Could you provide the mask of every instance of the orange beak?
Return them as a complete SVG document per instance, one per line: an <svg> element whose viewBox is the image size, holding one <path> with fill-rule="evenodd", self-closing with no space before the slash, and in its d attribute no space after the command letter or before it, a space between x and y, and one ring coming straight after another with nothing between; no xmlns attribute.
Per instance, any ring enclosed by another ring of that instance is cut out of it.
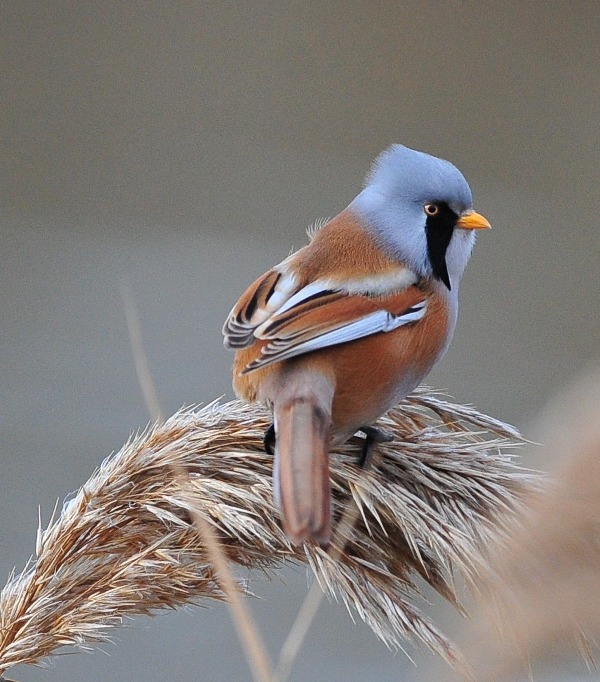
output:
<svg viewBox="0 0 600 682"><path fill-rule="evenodd" d="M462 229L489 229L491 226L487 219L473 210L462 215L457 222L456 226Z"/></svg>

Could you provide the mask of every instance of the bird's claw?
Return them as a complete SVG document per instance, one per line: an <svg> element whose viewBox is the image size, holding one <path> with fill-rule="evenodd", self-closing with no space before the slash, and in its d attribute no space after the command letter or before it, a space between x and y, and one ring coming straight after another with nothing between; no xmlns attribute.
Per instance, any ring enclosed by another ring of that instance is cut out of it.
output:
<svg viewBox="0 0 600 682"><path fill-rule="evenodd" d="M359 460L359 467L363 469L368 469L371 463L372 458L375 445L379 443L390 442L395 438L393 434L382 429L372 426L365 426L360 428L360 431L365 434L365 439L361 456Z"/></svg>
<svg viewBox="0 0 600 682"><path fill-rule="evenodd" d="M276 435L275 430L274 423L270 423L272 424L265 430L263 438L263 443L265 452L270 455L274 457L274 450L276 439Z"/></svg>

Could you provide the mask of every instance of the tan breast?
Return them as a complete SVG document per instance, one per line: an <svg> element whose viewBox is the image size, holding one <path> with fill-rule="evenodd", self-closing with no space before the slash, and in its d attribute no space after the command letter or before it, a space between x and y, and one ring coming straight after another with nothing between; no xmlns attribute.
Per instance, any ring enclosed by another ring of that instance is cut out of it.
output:
<svg viewBox="0 0 600 682"><path fill-rule="evenodd" d="M446 302L433 293L429 298L429 308L424 318L414 324L405 326L388 333L381 333L340 346L320 351L310 362L324 365L324 371L332 372L336 379L332 416L334 428L337 432L351 434L361 426L370 424L414 389L427 375L446 347L450 328Z"/></svg>

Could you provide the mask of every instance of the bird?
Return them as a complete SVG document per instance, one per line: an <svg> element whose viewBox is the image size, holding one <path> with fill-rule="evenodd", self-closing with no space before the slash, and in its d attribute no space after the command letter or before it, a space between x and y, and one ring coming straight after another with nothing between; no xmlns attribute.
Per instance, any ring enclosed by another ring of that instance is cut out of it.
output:
<svg viewBox="0 0 600 682"><path fill-rule="evenodd" d="M360 192L345 209L310 235L310 242L264 273L240 296L223 325L224 347L234 350L233 389L242 401L262 403L270 408L274 421L264 435L265 450L273 455L274 498L286 536L294 546L311 541L326 548L331 539L331 491L328 449L360 433L365 439L360 464L366 465L376 443L390 439L390 435L374 426L375 421L417 387L448 348L457 322L459 285L475 241L475 231L491 227L487 219L473 210L472 190L461 172L449 161L394 143L376 158Z"/></svg>

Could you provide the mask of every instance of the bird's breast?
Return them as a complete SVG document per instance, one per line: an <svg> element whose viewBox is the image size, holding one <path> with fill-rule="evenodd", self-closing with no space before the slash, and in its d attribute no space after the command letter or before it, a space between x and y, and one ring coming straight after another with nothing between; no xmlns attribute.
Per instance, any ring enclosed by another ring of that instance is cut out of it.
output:
<svg viewBox="0 0 600 682"><path fill-rule="evenodd" d="M429 298L427 314L420 320L387 333L380 333L337 347L322 351L322 357L314 360L328 366L336 380L332 416L334 432L350 435L361 426L368 425L405 397L420 384L446 349L454 329L454 317L446 301L441 297L434 295Z"/></svg>
<svg viewBox="0 0 600 682"><path fill-rule="evenodd" d="M407 395L422 381L446 349L454 329L455 315L449 300L442 294L429 291L427 313L418 321L387 332L378 333L353 341L326 348L267 366L246 374L241 371L258 355L264 342L258 341L250 347L237 351L234 363L234 388L238 396L246 400L272 403L277 390L290 367L301 364L327 375L334 385L332 412L333 431L338 436L349 436L362 426L370 424Z"/></svg>

